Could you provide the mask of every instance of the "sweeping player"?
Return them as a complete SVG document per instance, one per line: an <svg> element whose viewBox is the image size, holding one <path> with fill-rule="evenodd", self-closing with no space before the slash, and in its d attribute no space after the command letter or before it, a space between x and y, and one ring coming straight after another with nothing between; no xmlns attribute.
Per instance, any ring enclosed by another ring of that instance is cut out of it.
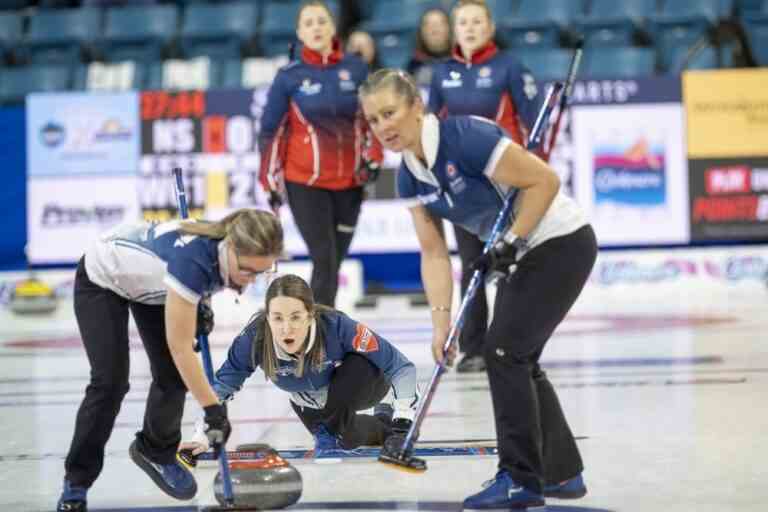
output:
<svg viewBox="0 0 768 512"><path fill-rule="evenodd" d="M597 248L593 230L585 220L579 206L559 191L559 177L541 160L518 145L496 123L477 117L459 116L441 120L426 112L412 77L401 71L386 69L372 74L359 90L363 110L372 129L385 148L404 154L398 177L398 192L409 204L421 250L421 274L432 312L434 358L441 364L452 364L452 354L443 362L443 349L450 327L452 287L451 266L442 228L442 218L460 225L483 240L488 239L507 190L517 191L510 225L502 241L474 262L473 269L507 274L498 284L493 321L489 328L484 349L494 411L499 454L498 473L482 491L465 499L464 510L483 510L497 508L532 509L545 506L544 496L579 497L587 493L581 475L584 465L553 388L539 366L539 358L547 340L578 297L594 264Z"/></svg>
<svg viewBox="0 0 768 512"><path fill-rule="evenodd" d="M119 226L103 236L87 250L76 271L74 290L75 314L91 368L91 380L77 415L73 439L65 463L64 488L57 506L57 511L82 512L87 511L87 492L102 470L105 446L110 436L123 399L129 388L129 310L134 319L149 359L152 377L142 429L130 447L131 458L166 493L178 499L191 499L196 493L196 482L185 466L175 459L181 436L180 426L187 390L191 392L205 411L205 430L213 442L225 442L230 430L225 409L208 383L193 348L195 331L204 328L198 318L198 303L204 297L228 287L238 290L250 283L259 273L269 270L283 250L283 231L278 219L270 212L242 209L216 222L170 222L159 224L144 222Z"/></svg>
<svg viewBox="0 0 768 512"><path fill-rule="evenodd" d="M450 115L477 115L496 121L508 134L513 141L522 145L534 123L539 104L537 89L533 76L511 53L500 51L494 42L495 26L491 12L484 0L460 0L452 9L451 17L455 43L450 58L434 66L430 89L428 109L442 119ZM484 287L479 287L469 307L458 343L464 358L456 366L457 372L476 372L485 370L483 347L488 321L488 306ZM461 290L463 296L472 276L470 265L482 252L484 244L476 235L454 223L454 230L462 267Z"/></svg>

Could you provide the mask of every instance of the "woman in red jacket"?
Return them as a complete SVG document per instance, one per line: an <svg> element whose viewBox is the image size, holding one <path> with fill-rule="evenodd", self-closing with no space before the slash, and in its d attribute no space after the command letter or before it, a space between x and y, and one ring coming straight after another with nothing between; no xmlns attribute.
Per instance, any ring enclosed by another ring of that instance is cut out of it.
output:
<svg viewBox="0 0 768 512"><path fill-rule="evenodd" d="M317 303L334 306L338 285L338 270L350 246L360 211L365 183L375 179L382 156L381 147L371 136L361 113L357 96L357 88L368 76L368 67L359 57L342 53L331 11L323 1L313 0L302 4L297 17L297 35L302 45L300 57L279 70L270 88L261 123L260 141L261 161L260 180L269 194L273 209L277 209L286 196L298 228L307 246L313 266L311 284Z"/></svg>

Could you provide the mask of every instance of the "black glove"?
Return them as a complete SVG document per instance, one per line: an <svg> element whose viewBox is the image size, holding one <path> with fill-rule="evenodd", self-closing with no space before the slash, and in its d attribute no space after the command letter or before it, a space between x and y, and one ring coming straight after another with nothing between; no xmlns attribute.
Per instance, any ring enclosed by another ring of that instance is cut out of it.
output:
<svg viewBox="0 0 768 512"><path fill-rule="evenodd" d="M279 208L284 204L283 198L279 192L270 189L269 194L268 202L272 211L277 215Z"/></svg>
<svg viewBox="0 0 768 512"><path fill-rule="evenodd" d="M227 441L231 433L231 426L227 418L227 411L225 405L221 404L215 404L204 407L205 417L204 415L205 432L212 447L216 450Z"/></svg>
<svg viewBox="0 0 768 512"><path fill-rule="evenodd" d="M408 419L404 418L396 418L392 420L391 427L392 432L396 434L403 434L403 435L407 434L410 429L412 425L412 421Z"/></svg>
<svg viewBox="0 0 768 512"><path fill-rule="evenodd" d="M380 172L380 166L379 162L363 158L360 165L356 171L356 176L359 183L362 184L373 183L378 179Z"/></svg>
<svg viewBox="0 0 768 512"><path fill-rule="evenodd" d="M198 305L197 318L197 325L196 336L208 336L212 331L214 327L214 315L213 311L208 303L202 300Z"/></svg>
<svg viewBox="0 0 768 512"><path fill-rule="evenodd" d="M492 273L508 274L511 266L516 265L517 261L517 255L519 250L528 247L524 239L516 237L511 244L503 239L499 241L486 252L472 262L470 268L473 272L479 270L485 275Z"/></svg>

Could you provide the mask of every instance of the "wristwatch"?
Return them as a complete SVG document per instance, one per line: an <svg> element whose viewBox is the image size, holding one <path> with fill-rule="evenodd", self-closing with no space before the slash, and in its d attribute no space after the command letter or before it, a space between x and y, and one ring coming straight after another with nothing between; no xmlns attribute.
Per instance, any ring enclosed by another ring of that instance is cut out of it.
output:
<svg viewBox="0 0 768 512"><path fill-rule="evenodd" d="M504 243L513 247L519 252L523 251L527 251L530 247L526 239L518 236L510 230L504 235L503 239Z"/></svg>

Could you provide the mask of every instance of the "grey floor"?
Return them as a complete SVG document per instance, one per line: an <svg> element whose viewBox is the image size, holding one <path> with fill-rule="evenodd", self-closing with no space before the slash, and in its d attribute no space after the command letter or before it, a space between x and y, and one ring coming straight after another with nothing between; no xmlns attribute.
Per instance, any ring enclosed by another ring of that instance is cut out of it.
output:
<svg viewBox="0 0 768 512"><path fill-rule="evenodd" d="M586 466L585 477L590 492L584 499L568 502L548 501L550 512L660 511L755 512L768 510L768 346L766 342L768 291L758 286L734 291L668 290L638 294L629 287L587 290L545 350L544 361L577 436ZM0 310L0 404L3 419L0 428L0 511L53 510L60 490L64 457L72 434L74 416L87 381L88 369L69 304L65 302L51 318L22 318ZM473 455L428 458L429 470L421 475L400 474L370 459L301 460L294 463L304 477L304 493L295 510L459 510L461 501L495 473L495 456ZM128 459L127 448L141 421L149 374L146 357L137 343L132 352L132 385L109 443L105 469L89 495L90 511L190 510L213 501L211 485L216 468L208 466L197 469L200 491L195 502L181 503L165 496ZM495 437L487 381L481 374L463 376L451 371L443 380L422 430L422 440L469 444ZM292 414L286 395L267 384L259 372L229 408L236 428L231 443L266 442L278 448L311 447L311 438ZM427 380L433 368L427 351L430 335L427 310L410 307L404 300L390 299L373 309L350 312L400 347L418 366L421 378ZM247 303L219 305L218 326L213 336L214 360L221 361L228 343L253 309ZM185 434L189 434L197 412L190 400L185 417Z"/></svg>

